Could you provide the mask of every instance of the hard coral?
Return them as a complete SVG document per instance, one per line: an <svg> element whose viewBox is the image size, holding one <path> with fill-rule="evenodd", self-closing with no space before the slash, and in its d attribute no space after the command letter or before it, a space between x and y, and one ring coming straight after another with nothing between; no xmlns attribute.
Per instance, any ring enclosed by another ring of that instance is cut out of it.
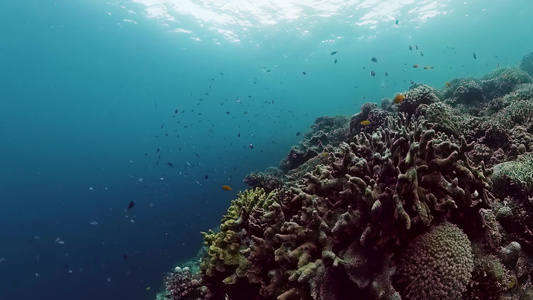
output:
<svg viewBox="0 0 533 300"><path fill-rule="evenodd" d="M466 290L474 265L474 259L470 242L461 229L450 223L444 223L433 227L426 233L415 238L407 247L404 253L399 256L397 263L396 285L403 297L410 300L439 299L447 299L452 300L461 299L461 294Z"/></svg>
<svg viewBox="0 0 533 300"><path fill-rule="evenodd" d="M409 116L415 113L416 109L422 104L427 104L427 105L438 102L440 100L436 94L436 90L429 86L425 85L414 85L410 87L409 91L404 94L405 99L397 105L398 111L405 113Z"/></svg>

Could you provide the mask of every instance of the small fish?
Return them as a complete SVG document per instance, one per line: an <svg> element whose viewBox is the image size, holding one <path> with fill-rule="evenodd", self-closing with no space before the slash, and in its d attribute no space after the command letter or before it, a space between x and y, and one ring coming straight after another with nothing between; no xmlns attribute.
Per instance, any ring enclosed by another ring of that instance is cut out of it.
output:
<svg viewBox="0 0 533 300"><path fill-rule="evenodd" d="M451 87L453 85L449 82L445 82L445 84L447 87Z"/></svg>
<svg viewBox="0 0 533 300"><path fill-rule="evenodd" d="M220 72L219 74L223 76L224 76L224 73Z"/></svg>
<svg viewBox="0 0 533 300"><path fill-rule="evenodd" d="M163 125L162 123L161 128L164 128L164 124Z"/></svg>
<svg viewBox="0 0 533 300"><path fill-rule="evenodd" d="M365 121L361 121L360 124L363 126L367 126L371 124L372 123L368 120L363 120Z"/></svg>
<svg viewBox="0 0 533 300"><path fill-rule="evenodd" d="M148 286L146 287L146 291L148 291L152 289L150 288L152 287Z"/></svg>
<svg viewBox="0 0 533 300"><path fill-rule="evenodd" d="M304 75L306 75L306 72L304 71L301 73Z"/></svg>
<svg viewBox="0 0 533 300"><path fill-rule="evenodd" d="M399 93L395 95L394 100L393 98L394 103L398 104L402 102L405 98L405 96L403 94Z"/></svg>
<svg viewBox="0 0 533 300"><path fill-rule="evenodd" d="M411 50L413 50L413 46L411 45L409 45L409 50L413 51Z"/></svg>
<svg viewBox="0 0 533 300"><path fill-rule="evenodd" d="M373 71L372 70L370 74L372 77L376 77L375 76L376 73Z"/></svg>
<svg viewBox="0 0 533 300"><path fill-rule="evenodd" d="M330 55L334 55L339 51L334 51L330 53L332 54Z"/></svg>
<svg viewBox="0 0 533 300"><path fill-rule="evenodd" d="M477 59L476 53L474 51L473 53L473 58L476 59Z"/></svg>
<svg viewBox="0 0 533 300"><path fill-rule="evenodd" d="M230 114L230 111L226 111L225 113L228 114Z"/></svg>
<svg viewBox="0 0 533 300"><path fill-rule="evenodd" d="M297 132L296 135L297 136L301 135L301 132Z"/></svg>
<svg viewBox="0 0 533 300"><path fill-rule="evenodd" d="M97 221L92 221L88 224L95 226L99 224L98 223Z"/></svg>
<svg viewBox="0 0 533 300"><path fill-rule="evenodd" d="M126 254L124 254L123 257L124 260L127 260L129 256Z"/></svg>
<svg viewBox="0 0 533 300"><path fill-rule="evenodd" d="M417 45L415 45L416 50L419 50L419 46Z"/></svg>
<svg viewBox="0 0 533 300"><path fill-rule="evenodd" d="M238 137L242 136L240 135L242 134L238 133Z"/></svg>
<svg viewBox="0 0 533 300"><path fill-rule="evenodd" d="M423 68L426 70L434 69L434 67L432 66L427 66Z"/></svg>
<svg viewBox="0 0 533 300"><path fill-rule="evenodd" d="M174 167L173 163L169 162L167 162L166 165L168 165L168 166L173 168Z"/></svg>
<svg viewBox="0 0 533 300"><path fill-rule="evenodd" d="M399 21L397 18L395 24L398 25Z"/></svg>
<svg viewBox="0 0 533 300"><path fill-rule="evenodd" d="M222 189L226 191L230 191L233 189L231 187L227 185L223 185L222 188Z"/></svg>
<svg viewBox="0 0 533 300"><path fill-rule="evenodd" d="M417 68L421 65L416 64L412 66L414 67L412 68Z"/></svg>
<svg viewBox="0 0 533 300"><path fill-rule="evenodd" d="M386 70L385 75L386 76L390 75L389 74Z"/></svg>
<svg viewBox="0 0 533 300"><path fill-rule="evenodd" d="M253 149L254 147L252 143L250 143L249 146L250 149Z"/></svg>
<svg viewBox="0 0 533 300"><path fill-rule="evenodd" d="M132 209L135 205L135 201L132 200L129 204L127 210L128 210Z"/></svg>
<svg viewBox="0 0 533 300"><path fill-rule="evenodd" d="M338 61L336 58L334 61L334 63L335 65Z"/></svg>
<svg viewBox="0 0 533 300"><path fill-rule="evenodd" d="M178 113L178 109L175 109L174 113L177 114Z"/></svg>
<svg viewBox="0 0 533 300"><path fill-rule="evenodd" d="M206 174L204 178L207 180L208 178L208 174L207 176Z"/></svg>
<svg viewBox="0 0 533 300"><path fill-rule="evenodd" d="M374 57L370 59L372 60L370 61L377 63L378 59L375 57Z"/></svg>
<svg viewBox="0 0 533 300"><path fill-rule="evenodd" d="M423 52L420 52L420 56L423 57L424 56Z"/></svg>
<svg viewBox="0 0 533 300"><path fill-rule="evenodd" d="M199 154L195 152L195 156L198 158L200 158Z"/></svg>

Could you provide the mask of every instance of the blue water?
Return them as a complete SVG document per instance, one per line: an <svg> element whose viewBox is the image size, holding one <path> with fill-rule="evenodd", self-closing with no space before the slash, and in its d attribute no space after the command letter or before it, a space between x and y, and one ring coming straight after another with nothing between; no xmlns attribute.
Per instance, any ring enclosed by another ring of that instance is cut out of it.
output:
<svg viewBox="0 0 533 300"><path fill-rule="evenodd" d="M365 101L377 102L409 88L411 80L439 87L456 77L480 76L498 67L516 66L523 55L533 51L533 2L526 0L502 1L370 1L332 1L327 5L320 1L272 1L255 6L253 1L233 1L220 6L221 1L156 0L152 1L22 0L0 4L0 299L154 299L166 271L197 253L203 239L199 232L215 226L238 191L246 188L241 179L248 173L276 165L299 139L295 132L306 132L316 117L335 114L353 115ZM234 187L232 191L221 190L222 184ZM129 202L135 201L135 206L127 211ZM408 45L420 47L409 51Z"/></svg>

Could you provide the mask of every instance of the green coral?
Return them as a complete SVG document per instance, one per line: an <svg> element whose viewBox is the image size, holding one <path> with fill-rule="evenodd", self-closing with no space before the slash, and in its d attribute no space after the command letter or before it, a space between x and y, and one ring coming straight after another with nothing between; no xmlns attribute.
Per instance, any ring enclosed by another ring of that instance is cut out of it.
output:
<svg viewBox="0 0 533 300"><path fill-rule="evenodd" d="M250 263L247 258L247 254L250 250L247 243L243 242L245 236L248 237L245 229L250 228L250 216L254 210L266 210L276 201L275 190L267 194L263 189L257 188L239 192L237 199L233 200L227 212L223 217L221 221L220 231L216 232L212 230L205 232L201 232L204 236L204 243L207 249L206 259L202 261L201 269L207 276L213 276L217 273L222 273L228 276L223 282L229 284L234 283L237 277L242 277L246 275L246 270L250 267ZM268 218L268 212L263 216Z"/></svg>
<svg viewBox="0 0 533 300"><path fill-rule="evenodd" d="M513 185L517 185L523 189L531 191L533 188L533 154L529 153L525 155L519 156L517 160L515 161L504 162L493 167L493 172L491 179L494 185L494 189L503 191L509 188Z"/></svg>
<svg viewBox="0 0 533 300"><path fill-rule="evenodd" d="M461 299L462 292L466 290L474 265L471 243L461 229L450 223L444 223L434 227L428 232L415 238L407 247L404 253L398 259L397 281L398 289L405 299L415 300L430 299L447 299L452 300Z"/></svg>

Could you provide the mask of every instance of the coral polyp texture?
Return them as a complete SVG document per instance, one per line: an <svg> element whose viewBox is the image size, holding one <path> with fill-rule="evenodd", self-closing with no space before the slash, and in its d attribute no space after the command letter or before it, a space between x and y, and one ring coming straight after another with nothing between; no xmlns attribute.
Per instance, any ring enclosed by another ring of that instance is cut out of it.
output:
<svg viewBox="0 0 533 300"><path fill-rule="evenodd" d="M403 287L402 294L406 299L420 300L425 299L460 299L470 280L474 264L473 254L470 239L456 226L449 223L433 226L430 231L417 237L409 243L405 251L399 257L397 275L399 285Z"/></svg>
<svg viewBox="0 0 533 300"><path fill-rule="evenodd" d="M533 228L532 163L533 131L531 114L533 99L532 77L518 68L501 68L481 78L453 79L449 85L439 90L419 83L402 92L406 99L396 104L385 98L382 104L366 103L351 117L320 117L298 145L292 148L278 169L252 173L244 180L254 188L239 193L222 219L219 229L204 233L205 249L199 272L185 275L183 291L193 286L188 295L202 295L202 299L329 300L362 299L529 299L533 293ZM175 293L167 293L169 299L197 299ZM182 290L172 285L174 292Z"/></svg>

